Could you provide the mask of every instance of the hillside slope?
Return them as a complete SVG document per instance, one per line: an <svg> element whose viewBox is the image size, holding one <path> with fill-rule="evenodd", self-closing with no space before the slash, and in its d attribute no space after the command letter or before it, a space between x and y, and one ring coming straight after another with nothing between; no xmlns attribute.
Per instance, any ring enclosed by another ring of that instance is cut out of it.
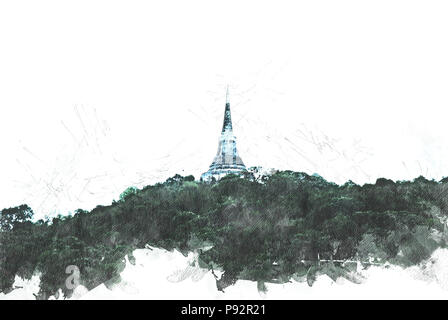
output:
<svg viewBox="0 0 448 320"><path fill-rule="evenodd" d="M246 281L252 281L259 292L268 292L268 286L288 284L291 279L313 287L322 274L335 281L342 278L355 283L362 281L355 272L359 263L364 267L383 266L388 263L405 268L416 266L428 260L435 251L446 246L447 234L446 230L448 189L445 179L439 182L420 177L412 181L393 181L379 178L375 184L357 185L350 181L341 186L331 183L317 175L310 176L304 173L284 171L266 175L249 172L245 177L229 176L211 184L195 181L193 176L184 177L177 175L164 182L141 189L129 188L109 206L99 206L91 211L77 210L73 216L62 216L48 220L32 221L33 211L26 205L0 211L0 292L8 293L13 288L16 277L27 279L40 273L39 299L47 299L54 295L70 297L75 293L66 281L74 267L79 273L80 284L89 291L103 284L111 288L122 281L120 275L129 263L134 263L138 257L133 255L148 246L189 255L197 251L197 266L214 274L211 279L218 291L226 292Z"/></svg>

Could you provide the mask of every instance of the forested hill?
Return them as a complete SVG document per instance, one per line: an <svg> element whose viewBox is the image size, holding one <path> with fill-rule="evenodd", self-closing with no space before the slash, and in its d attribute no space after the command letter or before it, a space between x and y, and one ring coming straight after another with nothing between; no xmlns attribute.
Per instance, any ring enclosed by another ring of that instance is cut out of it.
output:
<svg viewBox="0 0 448 320"><path fill-rule="evenodd" d="M91 211L78 210L71 216L60 216L47 221L32 222L33 211L26 205L2 210L0 214L0 291L10 291L15 275L27 278L38 271L41 275L40 298L46 299L61 288L67 297L73 292L65 286L67 265L75 265L80 269L81 284L90 289L102 283L116 283L124 266L124 256L129 255L132 263L132 250L148 245L185 252L200 250L201 267L225 271L217 280L217 289L224 290L238 279L258 280L259 289L263 291L265 282L285 282L292 278L305 281L312 285L315 274L324 273L335 279L340 276L349 277L352 271L348 264L321 262L325 260L349 260L388 262L407 266L418 263L429 256L437 247L444 246L446 237L444 227L448 215L447 206L448 185L445 180L438 182L419 177L413 181L394 182L386 179L378 179L376 183L360 186L350 182L340 186L329 182L320 177L289 171L285 171L258 177L249 172L245 177L229 176L210 184L194 181L194 177L176 175L165 182L145 187L141 191L131 187L109 206L99 206Z"/></svg>

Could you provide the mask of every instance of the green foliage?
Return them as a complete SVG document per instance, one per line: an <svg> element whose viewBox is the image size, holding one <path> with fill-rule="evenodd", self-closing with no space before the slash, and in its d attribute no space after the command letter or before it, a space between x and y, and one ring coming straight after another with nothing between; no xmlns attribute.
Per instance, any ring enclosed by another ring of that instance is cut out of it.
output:
<svg viewBox="0 0 448 320"><path fill-rule="evenodd" d="M439 244L433 234L443 230L442 220L447 219L448 199L444 196L448 191L445 180L440 182L430 181L420 177L411 182L378 179L376 183L359 186L350 181L341 186L326 181L320 176L288 171L277 172L271 175L261 176L255 170L243 178L231 175L212 183L196 182L192 176L184 177L177 175L162 183L146 187L141 190L131 187L125 190L118 201L109 206L99 206L90 211L77 210L73 216L60 216L48 221L31 222L32 210L27 205L1 210L0 215L0 290L5 291L11 288L15 275L29 278L35 272L41 272L40 298L47 298L61 289L66 297L72 293L65 285L67 265L76 265L80 271L80 283L90 289L100 284L116 281L124 266L124 257L135 249L149 245L186 252L210 244L212 249L200 253L201 265L221 269L224 275L216 283L221 291L239 279L256 280L261 291L266 289L265 282L285 282L292 278L306 280L311 285L319 272L334 277L348 275L346 267L324 265L318 262L324 259L344 260L351 259L391 261L407 265L415 264L428 257Z"/></svg>
<svg viewBox="0 0 448 320"><path fill-rule="evenodd" d="M120 194L119 201L125 201L126 199L127 198L133 195L137 194L138 190L136 187L130 186L132 187L129 187L124 191Z"/></svg>
<svg viewBox="0 0 448 320"><path fill-rule="evenodd" d="M0 210L0 231L8 231L21 224L25 222L30 220L33 216L33 212L31 208L27 205L21 205L21 206Z"/></svg>

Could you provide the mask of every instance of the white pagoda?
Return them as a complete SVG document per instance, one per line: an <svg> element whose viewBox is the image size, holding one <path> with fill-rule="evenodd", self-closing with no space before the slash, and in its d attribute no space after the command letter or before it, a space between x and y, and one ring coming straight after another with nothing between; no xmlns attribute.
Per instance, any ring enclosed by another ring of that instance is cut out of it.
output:
<svg viewBox="0 0 448 320"><path fill-rule="evenodd" d="M229 90L227 86L226 97L226 101L223 126L216 156L209 168L209 170L201 175L201 180L206 181L212 181L214 179L218 180L228 174L239 174L247 170L243 162L238 153L236 145L236 138L233 133L230 108L229 95Z"/></svg>

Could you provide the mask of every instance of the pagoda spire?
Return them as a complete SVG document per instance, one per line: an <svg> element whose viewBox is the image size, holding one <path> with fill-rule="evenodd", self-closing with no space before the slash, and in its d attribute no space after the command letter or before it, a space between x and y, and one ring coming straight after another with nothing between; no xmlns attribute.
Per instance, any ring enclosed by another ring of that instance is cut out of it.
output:
<svg viewBox="0 0 448 320"><path fill-rule="evenodd" d="M226 103L225 107L224 120L223 125L222 132L231 131L232 131L233 127L232 129L231 113L230 108L229 91L229 87L227 84L226 95Z"/></svg>
<svg viewBox="0 0 448 320"><path fill-rule="evenodd" d="M213 179L219 179L228 174L241 174L247 170L241 158L238 153L236 146L236 138L233 133L230 109L229 92L229 88L227 85L226 96L226 100L224 118L223 126L221 136L219 140L218 149L212 163L209 168L209 170L201 175L201 180L206 181L212 181Z"/></svg>

